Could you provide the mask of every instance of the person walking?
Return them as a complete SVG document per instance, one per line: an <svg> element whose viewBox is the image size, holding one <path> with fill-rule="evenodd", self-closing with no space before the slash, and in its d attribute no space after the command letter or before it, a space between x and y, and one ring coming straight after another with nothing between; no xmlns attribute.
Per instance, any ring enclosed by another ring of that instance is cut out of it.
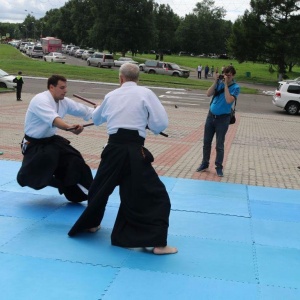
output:
<svg viewBox="0 0 300 300"><path fill-rule="evenodd" d="M22 101L21 96L22 87L24 83L22 76L22 72L20 71L19 71L17 76L13 79L13 82L17 84L16 89L16 95L17 101Z"/></svg>
<svg viewBox="0 0 300 300"><path fill-rule="evenodd" d="M219 177L223 176L224 143L229 125L232 105L236 100L240 92L240 86L233 80L236 73L236 69L232 66L224 67L224 73L221 79L216 71L214 78L214 82L207 91L207 97L213 96L210 104L210 108L205 123L203 145L203 155L202 162L196 171L201 172L208 170L211 152L211 148L214 135L216 135L216 158L215 160L216 172Z"/></svg>
<svg viewBox="0 0 300 300"><path fill-rule="evenodd" d="M169 217L171 206L169 197L165 187L159 178L152 165L154 159L149 150L144 147L146 128L150 129L154 134L158 134L168 126L168 116L159 99L151 90L137 85L139 74L139 67L133 64L125 63L119 68L119 81L121 86L106 95L103 102L94 111L92 117L95 125L107 124L108 142L101 155L101 161L88 195L88 206L73 226L69 232L69 236L73 236L82 231L96 232L100 228L100 224L104 215L106 205L109 197L118 185L121 200L120 205L111 236L112 245L131 248L142 247L151 247L154 254L173 254L177 252L176 248L167 245L167 240L169 221Z"/></svg>
<svg viewBox="0 0 300 300"><path fill-rule="evenodd" d="M60 194L64 194L69 201L76 202L87 200L87 193L93 179L92 173L90 168L85 162L79 151L71 146L69 141L63 137L56 134L57 129L68 130L72 133L78 135L84 130L83 126L79 124L70 125L62 119L67 114L82 118L87 121L92 118L92 113L94 109L65 97L67 90L67 81L65 77L58 75L52 75L48 80L47 84L48 90L33 97L29 104L26 114L24 128L25 135L22 141L21 146L23 157L22 165L17 175L17 181L22 187L27 186L36 190L39 190L49 186L57 188Z"/></svg>

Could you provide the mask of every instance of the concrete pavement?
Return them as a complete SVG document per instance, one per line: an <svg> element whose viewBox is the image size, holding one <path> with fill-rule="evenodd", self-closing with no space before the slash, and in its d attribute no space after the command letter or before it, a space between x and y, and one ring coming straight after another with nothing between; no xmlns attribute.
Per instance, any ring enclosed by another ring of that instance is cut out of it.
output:
<svg viewBox="0 0 300 300"><path fill-rule="evenodd" d="M168 236L168 243L179 248L177 255L156 256L143 249L129 249L111 246L110 237L120 202L118 187L113 193L108 202L100 230L96 234L84 233L75 238L68 238L67 233L88 203L71 204L53 188L48 187L38 191L18 185L15 178L22 158L19 144L23 136L23 125L25 113L32 94L23 94L24 101L16 102L14 94L0 94L1 111L0 120L0 151L5 152L0 157L0 201L1 205L0 224L0 275L1 297L8 300L22 299L134 299L178 299L263 300L300 299L300 245L299 241L300 225L299 157L300 116L254 114L237 112L237 124L230 126L226 142L225 177L217 178L212 165L209 172L201 174L194 172L200 162L204 123L207 111L196 106L174 108L171 104L165 105L171 124L165 132L169 134L168 138L148 134L146 145L155 156L154 165L167 189L172 203ZM107 141L105 127L87 127L79 137L67 132L60 132L80 150L87 162L93 169L97 168L102 147ZM77 120L69 119L71 124Z"/></svg>
<svg viewBox="0 0 300 300"><path fill-rule="evenodd" d="M169 116L169 126L166 131L170 137L155 136L149 132L146 142L146 147L153 153L155 160L153 164L159 175L170 177L197 179L251 185L292 189L300 189L300 171L297 167L300 163L300 117L284 114L267 116L260 114L237 112L237 123L230 126L226 139L226 144L224 168L224 178L216 177L213 162L207 172L200 174L195 171L201 161L202 153L203 128L206 116L208 110L195 107L180 107L176 110L172 104L165 106ZM20 143L23 136L23 126L25 114L29 102L34 95L27 93L22 93L23 102L16 102L14 93L0 94L1 111L0 120L0 150L4 153L0 156L0 160L6 160L21 161ZM87 127L81 135L76 136L68 132L58 132L71 141L73 146L81 152L87 162L93 169L97 168L101 151L107 140L105 126L98 127ZM71 124L79 121L71 117L66 118ZM215 154L213 150L211 163L214 161Z"/></svg>

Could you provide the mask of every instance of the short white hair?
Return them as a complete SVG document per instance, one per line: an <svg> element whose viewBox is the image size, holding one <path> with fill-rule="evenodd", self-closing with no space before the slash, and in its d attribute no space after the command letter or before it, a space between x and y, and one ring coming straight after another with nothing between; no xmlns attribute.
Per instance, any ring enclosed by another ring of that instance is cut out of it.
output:
<svg viewBox="0 0 300 300"><path fill-rule="evenodd" d="M137 82L139 77L139 68L136 64L130 63L125 63L120 67L119 71L119 75L122 75L125 79L127 81L133 81Z"/></svg>

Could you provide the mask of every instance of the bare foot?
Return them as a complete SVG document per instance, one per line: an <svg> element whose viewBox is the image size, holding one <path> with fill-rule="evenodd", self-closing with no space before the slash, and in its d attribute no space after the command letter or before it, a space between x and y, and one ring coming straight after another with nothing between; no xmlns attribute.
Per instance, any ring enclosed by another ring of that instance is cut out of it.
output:
<svg viewBox="0 0 300 300"><path fill-rule="evenodd" d="M87 230L88 232L93 233L97 232L100 228L100 224L99 226L88 229Z"/></svg>
<svg viewBox="0 0 300 300"><path fill-rule="evenodd" d="M170 254L174 254L178 252L177 248L169 246L164 246L166 247L155 247L154 246L153 253L157 255Z"/></svg>

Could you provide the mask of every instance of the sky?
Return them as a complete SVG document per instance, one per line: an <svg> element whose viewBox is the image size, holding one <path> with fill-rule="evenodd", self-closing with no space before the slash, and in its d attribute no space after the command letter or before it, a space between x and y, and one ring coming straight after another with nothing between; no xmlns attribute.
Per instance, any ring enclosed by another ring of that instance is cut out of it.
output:
<svg viewBox="0 0 300 300"><path fill-rule="evenodd" d="M22 23L28 14L32 15L37 19L43 18L47 10L63 7L67 0L1 0L0 9L1 7L0 16L0 22ZM222 7L228 12L224 19L234 22L237 18L239 16L244 14L244 11L250 7L250 0L215 0L215 7ZM155 0L156 3L163 4L168 4L172 8L175 13L182 17L189 13L191 13L197 2L201 2L202 1L186 0Z"/></svg>

